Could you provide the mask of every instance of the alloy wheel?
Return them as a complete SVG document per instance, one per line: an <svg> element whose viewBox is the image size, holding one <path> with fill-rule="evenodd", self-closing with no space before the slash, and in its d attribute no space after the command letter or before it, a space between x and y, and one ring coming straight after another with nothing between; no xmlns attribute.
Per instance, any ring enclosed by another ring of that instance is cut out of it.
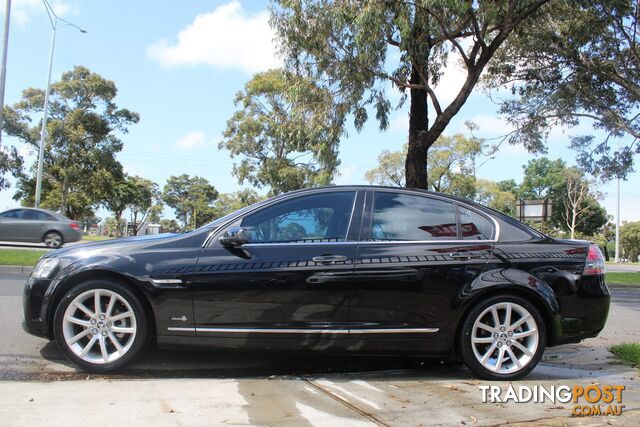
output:
<svg viewBox="0 0 640 427"><path fill-rule="evenodd" d="M532 360L538 348L540 333L534 316L526 309L520 305L512 302L499 302L488 307L480 313L473 325L471 336L471 347L478 362L485 368L492 372L500 374L511 374L519 371L528 365Z"/></svg>
<svg viewBox="0 0 640 427"><path fill-rule="evenodd" d="M59 234L55 232L50 232L45 235L44 242L47 247L56 248L60 247L62 244L62 236Z"/></svg>
<svg viewBox="0 0 640 427"><path fill-rule="evenodd" d="M94 364L104 364L112 362L124 356L134 343L137 331L137 323L134 311L128 301L121 295L113 291L105 289L92 289L80 294L72 300L65 311L62 323L63 338L68 348L78 357L84 361Z"/></svg>

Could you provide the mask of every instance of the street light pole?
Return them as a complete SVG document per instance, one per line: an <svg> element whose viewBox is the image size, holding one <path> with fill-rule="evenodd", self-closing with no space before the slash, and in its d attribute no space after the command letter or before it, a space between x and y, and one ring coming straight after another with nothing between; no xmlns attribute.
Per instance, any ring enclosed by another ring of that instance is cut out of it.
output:
<svg viewBox="0 0 640 427"><path fill-rule="evenodd" d="M618 175L617 182L617 201L616 220L615 243L615 263L620 263L620 178Z"/></svg>
<svg viewBox="0 0 640 427"><path fill-rule="evenodd" d="M52 32L47 80L47 84L43 109L43 116L40 141L39 145L38 162L36 181L35 203L35 207L39 206L41 200L42 182L44 155L47 128L48 108L50 90L52 69L56 35L59 21L64 24L59 27L71 26L77 29L82 33L86 33L85 30L57 16L47 0L42 0L52 26Z"/></svg>
<svg viewBox="0 0 640 427"><path fill-rule="evenodd" d="M54 21L54 24L52 28L52 33L49 60L49 64L47 80L47 84L43 109L44 111L42 123L40 143L39 144L38 163L36 184L35 203L35 207L39 207L41 196L42 179L45 143L46 137L46 130L48 114L48 108L50 89L53 59L57 25L56 27L57 21Z"/></svg>
<svg viewBox="0 0 640 427"><path fill-rule="evenodd" d="M2 61L0 68L0 146L1 148L2 131L3 119L4 101L6 77L6 70L8 46L10 23L11 0L6 0L5 19L4 23Z"/></svg>

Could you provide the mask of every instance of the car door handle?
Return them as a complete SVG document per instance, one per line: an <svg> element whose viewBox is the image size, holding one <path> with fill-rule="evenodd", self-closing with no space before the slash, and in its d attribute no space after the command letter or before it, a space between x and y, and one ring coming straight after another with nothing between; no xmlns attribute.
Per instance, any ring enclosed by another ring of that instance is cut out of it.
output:
<svg viewBox="0 0 640 427"><path fill-rule="evenodd" d="M466 252L454 252L449 255L451 258L456 259L468 260L469 259L477 258L481 257L477 254Z"/></svg>
<svg viewBox="0 0 640 427"><path fill-rule="evenodd" d="M347 260L347 257L342 255L323 255L321 256L316 256L312 258L312 261L323 264L334 264L337 262L343 262Z"/></svg>

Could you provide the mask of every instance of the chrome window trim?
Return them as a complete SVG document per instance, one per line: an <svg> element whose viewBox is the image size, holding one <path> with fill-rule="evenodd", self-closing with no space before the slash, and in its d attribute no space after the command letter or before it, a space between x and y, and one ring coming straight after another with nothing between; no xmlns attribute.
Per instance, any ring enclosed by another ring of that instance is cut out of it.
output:
<svg viewBox="0 0 640 427"><path fill-rule="evenodd" d="M296 329L286 328L226 328L168 327L167 330L174 332L195 332L218 333L258 333L281 334L363 334L402 333L437 333L440 328L378 328L356 329L306 329L300 328Z"/></svg>
<svg viewBox="0 0 640 427"><path fill-rule="evenodd" d="M368 244L375 243L423 243L457 243L464 242L495 243L499 241L501 231L499 222L493 216L463 202L437 194L425 193L418 191L413 191L401 188L396 189L390 188L362 186L351 187L346 186L344 187L333 187L328 191L324 188L317 189L317 193L338 191L354 191L356 195L352 209L352 215L350 219L350 228L353 217L355 205L357 200L357 193L361 191L365 193L379 191L396 192L410 194L449 202L455 204L461 205L491 219L495 227L495 235L493 240L437 240L415 241L381 242L370 242L365 240L336 242L324 242L312 243L316 245L329 244L353 243L355 242ZM214 237L218 236L219 232L224 230L238 220L259 210L265 208L270 207L279 202L295 198L299 196L301 191L305 194L316 193L313 189L304 189L306 190L298 190L288 195L275 196L277 198L269 203L261 204L250 210L228 220L226 223L222 224L211 230L202 245L203 248L211 246L214 241ZM292 243L282 242L280 243L264 243L259 245L306 244L310 244L304 242Z"/></svg>

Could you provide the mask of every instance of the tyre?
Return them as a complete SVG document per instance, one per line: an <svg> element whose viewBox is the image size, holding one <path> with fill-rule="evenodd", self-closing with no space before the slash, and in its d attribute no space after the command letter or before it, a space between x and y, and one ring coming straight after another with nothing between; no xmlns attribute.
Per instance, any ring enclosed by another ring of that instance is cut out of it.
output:
<svg viewBox="0 0 640 427"><path fill-rule="evenodd" d="M53 248L57 248L62 246L64 242L63 239L62 235L58 232L54 231L49 231L44 235L43 240L43 241L47 247Z"/></svg>
<svg viewBox="0 0 640 427"><path fill-rule="evenodd" d="M149 326L149 319L140 300L123 283L107 280L91 280L74 287L65 294L57 308L54 319L54 334L60 348L69 359L86 370L98 373L105 373L114 371L128 363L143 352L148 340Z"/></svg>
<svg viewBox="0 0 640 427"><path fill-rule="evenodd" d="M545 348L546 336L545 324L541 315L534 305L523 298L506 295L499 295L487 299L472 309L464 319L457 343L464 364L477 376L489 380L515 380L523 377L533 370L540 360Z"/></svg>

